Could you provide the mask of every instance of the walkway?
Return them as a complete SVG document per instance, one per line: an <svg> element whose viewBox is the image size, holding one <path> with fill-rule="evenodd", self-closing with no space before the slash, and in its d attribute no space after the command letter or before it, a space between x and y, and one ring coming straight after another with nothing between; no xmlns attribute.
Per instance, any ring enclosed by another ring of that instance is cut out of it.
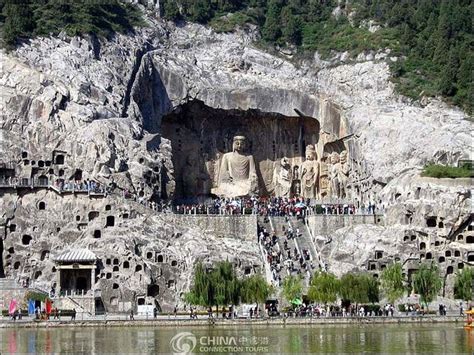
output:
<svg viewBox="0 0 474 355"><path fill-rule="evenodd" d="M63 194L67 193L78 194L82 193L91 196L107 196L107 192L105 188L98 184L93 187L87 186L86 182L76 183L52 184L46 179L16 178L7 180L3 179L0 180L0 189L16 189L14 190L23 189L50 189L54 191L59 194Z"/></svg>

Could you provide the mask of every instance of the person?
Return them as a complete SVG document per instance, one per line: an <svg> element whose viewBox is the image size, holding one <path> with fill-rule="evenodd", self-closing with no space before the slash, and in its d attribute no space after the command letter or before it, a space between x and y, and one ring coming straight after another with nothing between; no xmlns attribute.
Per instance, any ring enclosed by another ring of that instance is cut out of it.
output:
<svg viewBox="0 0 474 355"><path fill-rule="evenodd" d="M176 318L177 316L177 312L178 310L177 305L175 305L173 313L174 313L174 317Z"/></svg>
<svg viewBox="0 0 474 355"><path fill-rule="evenodd" d="M250 318L253 318L253 308L250 308L249 315L250 313Z"/></svg>
<svg viewBox="0 0 474 355"><path fill-rule="evenodd" d="M155 320L157 317L158 311L156 307L154 307L153 310L153 316Z"/></svg>
<svg viewBox="0 0 474 355"><path fill-rule="evenodd" d="M73 310L71 317L71 321L76 319L76 311L74 307Z"/></svg>
<svg viewBox="0 0 474 355"><path fill-rule="evenodd" d="M130 320L134 320L134 313L132 308L130 311Z"/></svg>
<svg viewBox="0 0 474 355"><path fill-rule="evenodd" d="M464 315L463 308L462 300L459 305L460 312L460 316L463 316Z"/></svg>

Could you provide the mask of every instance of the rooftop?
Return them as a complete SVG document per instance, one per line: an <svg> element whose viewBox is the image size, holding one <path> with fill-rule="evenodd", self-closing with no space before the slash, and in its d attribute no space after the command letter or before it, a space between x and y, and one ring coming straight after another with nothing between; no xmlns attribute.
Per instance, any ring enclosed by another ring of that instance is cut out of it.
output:
<svg viewBox="0 0 474 355"><path fill-rule="evenodd" d="M91 251L87 249L86 249L76 248L78 249L73 249L66 251L63 252L53 259L57 262L65 263L66 262L95 262L97 258L95 254Z"/></svg>

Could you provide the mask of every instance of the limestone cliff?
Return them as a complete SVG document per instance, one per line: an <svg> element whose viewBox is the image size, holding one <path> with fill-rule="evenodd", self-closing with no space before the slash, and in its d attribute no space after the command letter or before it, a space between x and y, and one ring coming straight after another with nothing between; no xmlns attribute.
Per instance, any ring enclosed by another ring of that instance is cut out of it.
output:
<svg viewBox="0 0 474 355"><path fill-rule="evenodd" d="M468 185L446 188L436 183L419 183L419 169L427 162L454 163L472 153L472 124L463 112L435 100L420 105L394 94L384 53L359 58L357 63L329 66L316 58L295 64L284 58L268 54L252 45L253 33L217 34L199 25L174 26L149 18L149 26L132 35L117 35L108 42L94 38L35 38L10 53L2 52L2 67L0 73L1 104L0 159L4 173L11 163L17 177L44 177L52 181L59 178L83 180L88 178L132 192L144 200L164 197L174 192L178 177L174 171L172 140L162 133L162 120L167 114L180 112L182 105L199 100L206 107L224 115L226 111L253 110L274 115L295 116L295 108L302 116L317 119L328 140L350 136L349 148L357 189L351 196L361 203L376 199L387 208L387 228L356 227L335 232L347 243L358 243L361 253L345 252L345 245L337 244L326 257L334 271L370 268L368 250L381 249L394 258L407 258L401 245L390 243L394 237L400 244L410 228L425 236L432 233L425 230L427 219L434 216L445 221L441 236L449 246L457 232L469 224L471 193ZM58 195L54 190L1 190L0 224L5 229L1 254L4 274L9 277L35 279L43 288L50 288L54 278L53 263L48 256L70 247L87 247L95 251L104 266L98 276L105 302L112 309L120 309L119 302L136 302L138 297L157 299L162 307L172 307L189 283L193 263L198 257L211 260L232 258L239 267L257 272L264 267L257 244L249 240L236 242L237 233L211 233L199 226L154 215L133 201L125 201L119 194L97 199L79 195ZM468 261L468 249L464 249L457 260ZM25 234L33 239L26 243ZM116 218L109 224L108 216Z"/></svg>

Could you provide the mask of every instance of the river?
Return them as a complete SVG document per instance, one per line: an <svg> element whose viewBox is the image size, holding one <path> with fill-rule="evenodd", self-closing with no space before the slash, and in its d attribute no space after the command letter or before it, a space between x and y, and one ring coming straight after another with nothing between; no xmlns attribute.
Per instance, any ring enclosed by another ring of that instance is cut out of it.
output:
<svg viewBox="0 0 474 355"><path fill-rule="evenodd" d="M467 331L459 324L447 324L361 325L334 325L254 326L250 325L240 326L191 327L83 327L45 328L10 328L0 329L0 353L47 353L102 354L138 353L142 354L169 353L192 350L192 353L228 353L232 354L249 353L292 353L296 354L307 353L353 353L440 354L445 353L474 354L474 331Z"/></svg>

